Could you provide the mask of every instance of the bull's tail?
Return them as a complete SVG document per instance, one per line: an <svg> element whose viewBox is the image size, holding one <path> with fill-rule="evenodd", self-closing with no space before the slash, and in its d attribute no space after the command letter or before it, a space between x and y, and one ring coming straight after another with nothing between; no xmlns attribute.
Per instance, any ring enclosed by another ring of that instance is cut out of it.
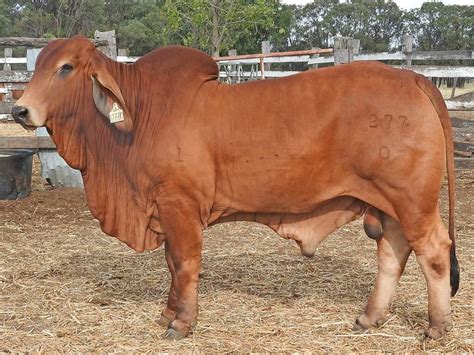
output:
<svg viewBox="0 0 474 355"><path fill-rule="evenodd" d="M444 133L446 148L446 159L448 179L449 218L449 236L452 243L450 253L450 261L451 265L450 272L451 296L455 295L459 287L459 268L455 250L454 208L455 206L455 179L454 156L453 136L451 123L448 111L442 95L432 83L428 79L421 75L416 75L416 83L431 101L438 114Z"/></svg>

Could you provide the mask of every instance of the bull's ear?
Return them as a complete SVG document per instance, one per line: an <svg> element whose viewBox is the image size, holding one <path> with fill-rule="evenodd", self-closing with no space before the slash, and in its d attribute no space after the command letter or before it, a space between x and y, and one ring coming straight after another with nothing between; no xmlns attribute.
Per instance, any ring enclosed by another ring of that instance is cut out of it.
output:
<svg viewBox="0 0 474 355"><path fill-rule="evenodd" d="M121 91L115 80L109 72L106 69L102 68L96 71L92 76L93 90L93 98L96 106L100 113L108 119L110 123L115 125L119 129L124 132L130 133L133 129L133 120L123 98Z"/></svg>

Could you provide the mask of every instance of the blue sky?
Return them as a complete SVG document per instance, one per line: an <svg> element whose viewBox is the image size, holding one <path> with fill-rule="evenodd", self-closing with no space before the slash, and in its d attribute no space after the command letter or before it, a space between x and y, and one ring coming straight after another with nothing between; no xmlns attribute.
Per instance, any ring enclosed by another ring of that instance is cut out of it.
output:
<svg viewBox="0 0 474 355"><path fill-rule="evenodd" d="M425 0L395 0L399 7L406 9L414 8L416 7L420 7L424 1ZM457 4L462 5L474 5L474 0L443 0L443 3L447 5ZM284 3L291 4L305 4L313 1L311 0L283 0Z"/></svg>

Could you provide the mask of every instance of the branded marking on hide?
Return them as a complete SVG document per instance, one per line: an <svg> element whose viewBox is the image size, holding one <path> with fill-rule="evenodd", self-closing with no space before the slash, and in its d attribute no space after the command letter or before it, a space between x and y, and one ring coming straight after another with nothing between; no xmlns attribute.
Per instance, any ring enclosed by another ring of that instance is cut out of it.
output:
<svg viewBox="0 0 474 355"><path fill-rule="evenodd" d="M378 122L378 119L376 115L375 114L371 114L369 117L369 127L376 128L378 125L377 120Z"/></svg>
<svg viewBox="0 0 474 355"><path fill-rule="evenodd" d="M396 129L403 129L410 126L408 117L404 115L394 115L387 113L380 117L375 114L369 114L369 128L381 128L388 132Z"/></svg>
<svg viewBox="0 0 474 355"><path fill-rule="evenodd" d="M393 118L393 116L389 114L386 114L384 118L385 123L387 130L390 130Z"/></svg>
<svg viewBox="0 0 474 355"><path fill-rule="evenodd" d="M390 151L388 147L386 146L381 146L379 150L379 156L383 159L388 159L390 156Z"/></svg>
<svg viewBox="0 0 474 355"><path fill-rule="evenodd" d="M402 122L402 127L408 127L409 125L409 121L407 116L399 116L399 120L403 121Z"/></svg>
<svg viewBox="0 0 474 355"><path fill-rule="evenodd" d="M181 147L177 146L177 150L178 156L176 161L179 162L183 162L182 158L181 157Z"/></svg>

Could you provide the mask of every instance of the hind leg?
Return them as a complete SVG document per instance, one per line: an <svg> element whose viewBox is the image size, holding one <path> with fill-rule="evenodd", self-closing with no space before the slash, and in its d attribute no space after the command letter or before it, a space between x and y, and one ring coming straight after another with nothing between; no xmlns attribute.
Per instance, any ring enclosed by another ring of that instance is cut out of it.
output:
<svg viewBox="0 0 474 355"><path fill-rule="evenodd" d="M419 264L424 274L427 283L428 293L428 303L429 327L425 332L426 336L437 340L452 328L450 301L450 253L451 241L438 213L436 213L434 226L429 231L424 238L417 238L414 240L410 240L410 244L415 252Z"/></svg>
<svg viewBox="0 0 474 355"><path fill-rule="evenodd" d="M375 287L370 296L365 310L363 314L357 318L354 328L356 330L367 329L371 327L378 326L385 321L389 311L391 303L395 294L397 285L411 251L411 249L402 231L399 223L384 213L382 217L383 229L383 235L377 242L377 252L378 272Z"/></svg>

